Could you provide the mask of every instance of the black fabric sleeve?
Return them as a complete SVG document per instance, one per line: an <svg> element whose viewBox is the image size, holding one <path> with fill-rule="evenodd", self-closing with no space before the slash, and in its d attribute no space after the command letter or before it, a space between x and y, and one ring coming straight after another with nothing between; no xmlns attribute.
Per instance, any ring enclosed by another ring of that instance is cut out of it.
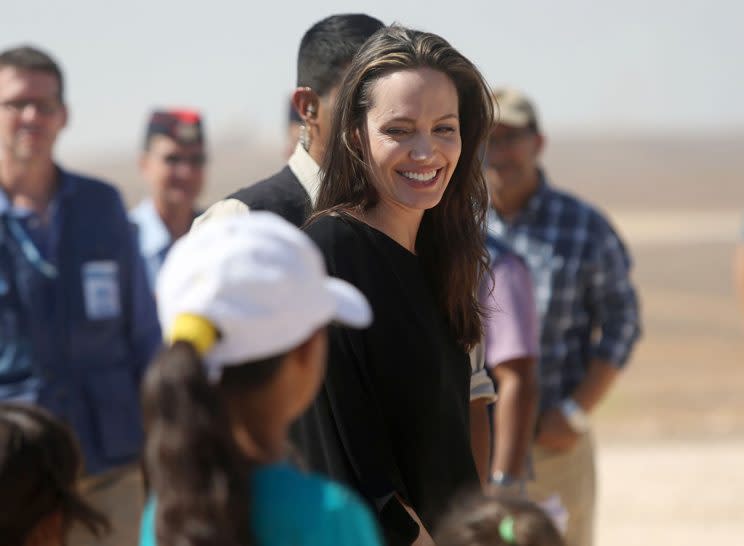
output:
<svg viewBox="0 0 744 546"><path fill-rule="evenodd" d="M400 502L393 496L382 508L379 513L379 517L385 538L385 543L389 546L403 546L412 544L418 538L420 531L419 525L413 520Z"/></svg>

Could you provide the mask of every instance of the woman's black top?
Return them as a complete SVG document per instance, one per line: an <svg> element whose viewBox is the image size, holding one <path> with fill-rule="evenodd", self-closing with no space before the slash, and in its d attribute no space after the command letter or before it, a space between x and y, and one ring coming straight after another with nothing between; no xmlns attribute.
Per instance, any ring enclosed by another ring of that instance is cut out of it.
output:
<svg viewBox="0 0 744 546"><path fill-rule="evenodd" d="M338 215L322 216L304 229L324 253L329 274L347 280L359 288L369 300L374 314L373 324L366 331L330 326L327 378L318 397L293 434L311 469L320 471L356 489L379 511L381 525L390 544L405 544L411 541L411 520L392 496L395 491L414 508L430 532L456 493L466 487L477 486L477 477L469 440L469 395L470 363L466 352L455 340L442 311L435 305L432 291L418 257L381 232L351 217Z"/></svg>

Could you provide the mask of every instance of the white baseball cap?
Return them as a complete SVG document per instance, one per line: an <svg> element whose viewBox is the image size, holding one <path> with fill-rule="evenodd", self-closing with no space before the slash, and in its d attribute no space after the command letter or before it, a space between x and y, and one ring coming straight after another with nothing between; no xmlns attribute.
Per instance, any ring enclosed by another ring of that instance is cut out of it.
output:
<svg viewBox="0 0 744 546"><path fill-rule="evenodd" d="M207 319L219 332L219 338L203 357L211 381L219 379L223 366L235 365L279 355L294 348L309 338L315 330L333 321L357 328L367 327L372 321L371 308L362 293L348 282L328 276L321 253L309 237L287 221L273 213L258 211L205 222L177 241L167 256L156 282L158 313L163 333L168 336L177 317L184 314L196 315Z"/></svg>

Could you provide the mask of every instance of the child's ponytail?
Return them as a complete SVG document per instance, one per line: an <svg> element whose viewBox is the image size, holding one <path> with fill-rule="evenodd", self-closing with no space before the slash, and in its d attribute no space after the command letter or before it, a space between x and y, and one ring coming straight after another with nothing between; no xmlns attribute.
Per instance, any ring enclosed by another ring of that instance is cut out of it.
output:
<svg viewBox="0 0 744 546"><path fill-rule="evenodd" d="M146 375L143 391L143 404L147 433L145 460L151 487L157 501L155 520L156 537L158 546L249 546L253 543L249 523L248 464L241 455L232 437L228 416L215 387L208 382L200 356L192 343L178 340L160 353Z"/></svg>

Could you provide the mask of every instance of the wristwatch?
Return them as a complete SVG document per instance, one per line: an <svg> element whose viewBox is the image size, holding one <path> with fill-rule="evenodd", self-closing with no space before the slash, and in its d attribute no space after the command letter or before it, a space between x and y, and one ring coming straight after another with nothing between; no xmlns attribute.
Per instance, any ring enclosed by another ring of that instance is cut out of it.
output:
<svg viewBox="0 0 744 546"><path fill-rule="evenodd" d="M489 477L489 484L498 488L502 492L507 492L516 496L521 497L525 495L526 487L525 480L500 471L494 471Z"/></svg>
<svg viewBox="0 0 744 546"><path fill-rule="evenodd" d="M524 480L522 478L518 478L500 470L498 470L492 474L488 478L488 483L502 487L510 487L513 485L520 485L524 484Z"/></svg>
<svg viewBox="0 0 744 546"><path fill-rule="evenodd" d="M517 478L506 473L499 471L494 471L489 477L489 483L496 485L507 487L521 481Z"/></svg>
<svg viewBox="0 0 744 546"><path fill-rule="evenodd" d="M560 404L560 410L570 426L577 434L584 434L590 429L590 420L588 415L575 400L570 397L566 397Z"/></svg>

